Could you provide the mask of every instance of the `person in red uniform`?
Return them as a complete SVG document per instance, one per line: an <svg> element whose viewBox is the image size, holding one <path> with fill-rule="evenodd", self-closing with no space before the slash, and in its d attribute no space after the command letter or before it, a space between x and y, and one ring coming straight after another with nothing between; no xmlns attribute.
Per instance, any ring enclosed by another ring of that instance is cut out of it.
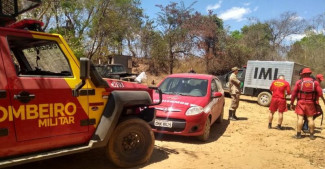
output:
<svg viewBox="0 0 325 169"><path fill-rule="evenodd" d="M322 74L318 74L316 75L316 79L321 85L321 83L324 79L323 75ZM325 100L322 94L320 97L323 101L324 105L325 104Z"/></svg>
<svg viewBox="0 0 325 169"><path fill-rule="evenodd" d="M307 116L308 124L310 131L310 139L313 140L315 139L314 132L314 124L313 115L316 113L315 102L322 94L322 90L318 81L316 81L310 77L312 71L308 68L304 68L301 73L302 78L295 83L295 86L292 92L290 106L291 104L291 110L295 108L295 112L297 115L297 133L294 137L298 139L302 138L301 136L301 132L303 124L303 119L305 114ZM298 105L294 106L294 102L297 97L297 104ZM306 92L306 90L312 88L312 92Z"/></svg>
<svg viewBox="0 0 325 169"><path fill-rule="evenodd" d="M270 91L272 92L272 98L269 109L270 110L269 117L269 121L268 128L271 129L272 127L273 116L276 111L278 111L278 122L277 129L281 130L282 129L281 124L282 126L283 116L283 112L286 112L287 110L286 95L290 95L291 94L290 90L291 91L289 83L286 81L284 75L280 75L278 79L273 81L270 87Z"/></svg>
<svg viewBox="0 0 325 169"><path fill-rule="evenodd" d="M320 111L318 113L314 114L313 118L314 120L323 113L323 112L320 106L319 105L319 100L316 100L316 104L318 104L315 106L318 106L318 109L316 108L317 111ZM307 117L306 119L306 115L304 118L304 122L302 130L305 133L309 133L308 122ZM316 77L316 79L319 83L320 85L321 83L324 79L322 74L317 74ZM322 94L320 97L322 100L325 105L325 100Z"/></svg>

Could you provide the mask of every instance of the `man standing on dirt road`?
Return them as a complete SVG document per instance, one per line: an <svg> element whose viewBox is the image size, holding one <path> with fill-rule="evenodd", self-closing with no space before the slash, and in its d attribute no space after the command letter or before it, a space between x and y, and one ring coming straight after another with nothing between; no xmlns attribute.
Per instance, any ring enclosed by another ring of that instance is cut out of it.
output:
<svg viewBox="0 0 325 169"><path fill-rule="evenodd" d="M298 139L301 139L301 132L303 124L303 119L305 114L307 116L310 132L310 139L313 140L315 139L314 132L314 124L313 115L315 114L316 110L315 106L315 102L322 94L322 90L319 83L311 78L311 75L312 71L308 68L304 68L300 74L302 78L295 83L295 86L292 92L291 99L291 109L295 109L295 111L297 115L297 133L294 137ZM294 106L294 102L297 97L297 106Z"/></svg>
<svg viewBox="0 0 325 169"><path fill-rule="evenodd" d="M236 115L236 109L238 108L239 104L239 99L241 90L240 89L240 83L242 83L238 80L237 76L239 68L235 67L233 67L232 70L233 73L230 75L229 80L229 87L232 101L229 110L229 115L228 120L232 120L234 121L238 120L237 116Z"/></svg>
<svg viewBox="0 0 325 169"><path fill-rule="evenodd" d="M320 106L319 105L319 100L316 100L316 107L317 105L316 109L317 113L315 115L314 113L313 120L314 120L321 115L322 115L323 112ZM308 122L307 118L305 116L304 118L304 122L302 130L305 133L309 133ZM320 85L321 83L324 79L322 74L317 74L316 77L316 79L319 83ZM322 99L324 104L325 104L325 100L322 94L320 97Z"/></svg>
<svg viewBox="0 0 325 169"><path fill-rule="evenodd" d="M283 119L283 113L287 111L286 95L290 95L291 93L290 85L289 84L285 79L284 75L280 75L277 80L274 80L271 85L270 88L271 93L272 91L272 98L269 109L270 111L269 117L269 121L268 128L271 129L272 127L273 116L276 111L278 111L278 122L277 129L282 130L282 127L281 127Z"/></svg>

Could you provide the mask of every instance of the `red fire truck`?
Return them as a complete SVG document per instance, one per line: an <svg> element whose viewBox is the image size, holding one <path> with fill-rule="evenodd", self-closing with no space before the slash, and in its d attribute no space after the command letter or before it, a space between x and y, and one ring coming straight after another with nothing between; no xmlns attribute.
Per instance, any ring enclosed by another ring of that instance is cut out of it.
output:
<svg viewBox="0 0 325 169"><path fill-rule="evenodd" d="M111 79L103 80L87 58L77 59L62 36L37 31L43 25L40 21L26 20L15 22L15 17L28 10L36 7L40 4L40 0L0 0L0 11L0 168L50 158L89 150L95 148L104 147L107 151L107 155L114 164L121 167L128 167L142 164L149 160L153 151L154 143L154 136L148 123L155 119L155 110L148 107L152 105L152 95L154 90L144 85Z"/></svg>

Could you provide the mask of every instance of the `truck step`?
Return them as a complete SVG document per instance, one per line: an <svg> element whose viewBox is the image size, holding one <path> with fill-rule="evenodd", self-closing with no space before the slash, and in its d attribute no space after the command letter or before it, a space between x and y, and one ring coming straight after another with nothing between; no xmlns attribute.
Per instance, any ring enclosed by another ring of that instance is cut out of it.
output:
<svg viewBox="0 0 325 169"><path fill-rule="evenodd" d="M93 140L90 140L89 144L85 146L76 147L72 147L56 150L29 155L12 158L4 160L0 160L0 168L3 168L11 166L18 165L26 163L48 159L65 155L73 154L75 153L82 152L90 150L97 141Z"/></svg>

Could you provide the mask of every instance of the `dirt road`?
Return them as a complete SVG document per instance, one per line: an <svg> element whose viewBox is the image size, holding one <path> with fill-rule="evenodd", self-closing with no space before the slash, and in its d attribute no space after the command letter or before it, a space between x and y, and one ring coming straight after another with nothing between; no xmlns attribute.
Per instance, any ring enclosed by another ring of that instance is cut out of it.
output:
<svg viewBox="0 0 325 169"><path fill-rule="evenodd" d="M296 122L296 116L293 111L289 111L284 114L284 119L283 126L285 130L268 129L268 108L257 105L254 98L243 96L241 100L237 115L241 120L236 122L225 120L228 118L227 111L230 103L230 99L226 98L224 122L221 124L214 124L211 129L211 137L207 143L203 143L191 137L186 137L167 135L156 135L155 149L151 158L147 164L137 167L145 169L162 169L166 168L185 169L212 169L217 168L236 169L245 168L254 169L267 168L271 169L286 168L291 168L325 169L325 133L322 131L325 125L320 126L320 117L316 121L316 140L310 140L307 134L303 139L297 140L290 137L295 134ZM92 151L79 154L76 154L14 167L12 168L35 169L100 169L117 168L105 159L104 151L100 150L92 150ZM274 128L277 123L277 113L273 122ZM322 109L325 110L324 104Z"/></svg>

